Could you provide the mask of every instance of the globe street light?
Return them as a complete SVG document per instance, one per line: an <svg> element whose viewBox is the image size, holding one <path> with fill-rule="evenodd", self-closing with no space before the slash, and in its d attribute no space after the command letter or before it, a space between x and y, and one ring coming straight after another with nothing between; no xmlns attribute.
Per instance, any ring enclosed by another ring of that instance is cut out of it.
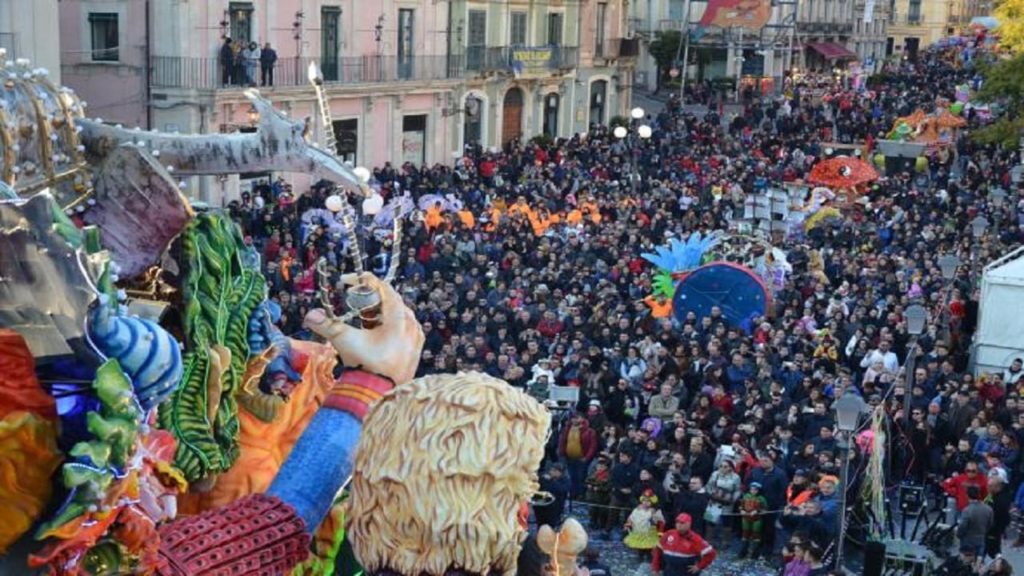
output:
<svg viewBox="0 0 1024 576"><path fill-rule="evenodd" d="M631 117L635 120L639 120L645 117L645 111L640 107L636 107L631 110Z"/></svg>
<svg viewBox="0 0 1024 576"><path fill-rule="evenodd" d="M617 139L622 139L626 137L628 132L626 128L622 126L618 126L613 130L613 134Z"/></svg>
<svg viewBox="0 0 1024 576"><path fill-rule="evenodd" d="M647 125L640 125L637 130L639 137L643 139L649 139L652 135L652 128Z"/></svg>

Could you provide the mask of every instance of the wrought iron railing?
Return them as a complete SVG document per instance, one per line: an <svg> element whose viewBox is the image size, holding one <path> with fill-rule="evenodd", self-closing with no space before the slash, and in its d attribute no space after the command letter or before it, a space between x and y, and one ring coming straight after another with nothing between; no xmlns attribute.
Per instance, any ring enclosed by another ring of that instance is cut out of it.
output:
<svg viewBox="0 0 1024 576"><path fill-rule="evenodd" d="M287 87L308 85L307 70L311 62L317 62L326 84L359 84L405 82L451 79L462 77L465 65L463 56L368 56L327 59L315 58L280 58L273 66L273 85ZM225 63L216 58L198 58L157 56L151 58L151 81L153 86L162 87L209 89L260 85L262 78L261 64L247 66L243 63Z"/></svg>

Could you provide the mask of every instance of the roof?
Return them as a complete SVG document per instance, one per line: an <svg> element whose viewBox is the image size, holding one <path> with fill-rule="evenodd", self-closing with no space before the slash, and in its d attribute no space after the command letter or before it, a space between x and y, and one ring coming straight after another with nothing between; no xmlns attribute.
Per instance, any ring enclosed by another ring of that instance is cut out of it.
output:
<svg viewBox="0 0 1024 576"><path fill-rule="evenodd" d="M808 43L807 46L817 52L828 60L835 60L846 59L855 60L860 57L842 44L831 42L819 42L817 43Z"/></svg>
<svg viewBox="0 0 1024 576"><path fill-rule="evenodd" d="M985 280L989 282L995 282L1001 284L1014 284L1019 285L1024 284L1024 255L1021 255L1016 258L985 270Z"/></svg>

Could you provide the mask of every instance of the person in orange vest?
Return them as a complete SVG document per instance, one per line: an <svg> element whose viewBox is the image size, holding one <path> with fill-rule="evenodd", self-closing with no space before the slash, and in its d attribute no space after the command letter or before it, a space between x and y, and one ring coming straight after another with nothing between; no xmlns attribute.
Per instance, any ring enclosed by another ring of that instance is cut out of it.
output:
<svg viewBox="0 0 1024 576"><path fill-rule="evenodd" d="M672 310L672 302L660 293L659 295L648 295L643 301L647 306L651 308L653 318L665 318L670 317Z"/></svg>
<svg viewBox="0 0 1024 576"><path fill-rule="evenodd" d="M797 469L789 486L787 487L786 496L787 507L797 508L812 497L815 493L813 486L808 480L807 474L804 469Z"/></svg>
<svg viewBox="0 0 1024 576"><path fill-rule="evenodd" d="M581 223L583 218L582 212L578 208L574 208L566 214L566 222L571 225L575 226Z"/></svg>
<svg viewBox="0 0 1024 576"><path fill-rule="evenodd" d="M424 220L426 227L429 232L433 232L443 221L443 217L441 203L440 201L434 203L434 205L427 209Z"/></svg>
<svg viewBox="0 0 1024 576"><path fill-rule="evenodd" d="M600 224L601 220L602 219L597 205L593 197L588 197L586 201L580 207L582 213L590 217L591 221L595 224Z"/></svg>
<svg viewBox="0 0 1024 576"><path fill-rule="evenodd" d="M482 227L485 232L495 232L501 223L502 216L502 212L497 205L492 205L489 209L485 210L484 219L486 222Z"/></svg>
<svg viewBox="0 0 1024 576"><path fill-rule="evenodd" d="M475 217L471 211L467 208L464 207L458 211L458 217L462 224L466 229L472 230L475 226Z"/></svg>

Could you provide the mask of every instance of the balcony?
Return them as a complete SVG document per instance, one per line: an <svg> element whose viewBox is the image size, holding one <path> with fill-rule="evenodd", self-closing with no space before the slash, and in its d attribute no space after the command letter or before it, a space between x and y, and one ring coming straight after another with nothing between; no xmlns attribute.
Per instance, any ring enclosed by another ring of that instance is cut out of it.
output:
<svg viewBox="0 0 1024 576"><path fill-rule="evenodd" d="M320 67L326 84L337 84L348 85L428 81L461 78L464 64L459 56L367 56L330 59L302 58L282 58L276 62L274 70L274 87L305 86L309 84L307 70L310 63L315 61ZM244 86L244 71L239 69L225 71L216 58L198 58L157 56L151 58L151 83L153 87L199 89L213 89ZM259 81L260 70L257 66L256 75Z"/></svg>
<svg viewBox="0 0 1024 576"><path fill-rule="evenodd" d="M598 59L612 60L620 58L635 58L639 52L639 38L617 38L615 39L605 39L604 41L596 43L594 57Z"/></svg>
<svg viewBox="0 0 1024 576"><path fill-rule="evenodd" d="M917 11L909 13L904 13L894 12L889 20L889 24L914 26L924 23L924 18L920 11Z"/></svg>
<svg viewBox="0 0 1024 576"><path fill-rule="evenodd" d="M567 68L575 68L578 51L577 47L557 46L523 47L517 46L499 46L495 47L479 46L466 47L464 59L464 71L472 75L488 72L513 72L519 75L528 69L534 72L548 73Z"/></svg>
<svg viewBox="0 0 1024 576"><path fill-rule="evenodd" d="M829 22L807 21L802 21L797 23L797 28L800 33L818 34L827 35L848 35L852 33L854 26L853 22Z"/></svg>

